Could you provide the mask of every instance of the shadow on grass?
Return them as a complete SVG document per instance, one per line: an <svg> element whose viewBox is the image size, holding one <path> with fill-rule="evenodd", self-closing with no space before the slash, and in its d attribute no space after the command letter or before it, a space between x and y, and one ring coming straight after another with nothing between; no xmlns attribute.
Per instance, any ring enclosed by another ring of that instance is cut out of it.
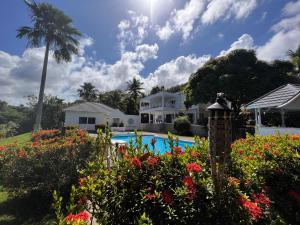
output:
<svg viewBox="0 0 300 225"><path fill-rule="evenodd" d="M0 202L0 225L37 225L41 224L46 225L55 224L52 216L49 212L51 211L49 206L50 204L49 200L38 198L38 196L28 196L21 198L10 198L8 197L5 199L6 192L3 192L3 190L0 190L3 197Z"/></svg>

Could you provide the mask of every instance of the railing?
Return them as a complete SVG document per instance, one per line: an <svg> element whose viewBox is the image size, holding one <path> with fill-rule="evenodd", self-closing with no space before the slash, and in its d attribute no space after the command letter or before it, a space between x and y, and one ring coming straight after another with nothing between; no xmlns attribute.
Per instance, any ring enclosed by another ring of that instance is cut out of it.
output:
<svg viewBox="0 0 300 225"><path fill-rule="evenodd" d="M155 105L141 106L140 110L141 109L142 110L156 108L162 107L162 104L158 105ZM165 104L164 107L172 108L176 108L176 105L174 104Z"/></svg>

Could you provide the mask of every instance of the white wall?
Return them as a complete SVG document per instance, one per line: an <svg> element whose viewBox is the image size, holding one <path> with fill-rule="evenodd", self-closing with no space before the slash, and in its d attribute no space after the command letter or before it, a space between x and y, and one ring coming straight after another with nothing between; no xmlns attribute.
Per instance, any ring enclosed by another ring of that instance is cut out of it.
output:
<svg viewBox="0 0 300 225"><path fill-rule="evenodd" d="M81 129L94 130L95 128L93 124L79 124L79 117L95 117L96 119L95 125L96 124L105 124L106 122L106 115L103 113L82 112L77 111L66 111L65 120L65 124L66 126L75 125L79 125Z"/></svg>
<svg viewBox="0 0 300 225"><path fill-rule="evenodd" d="M275 134L279 133L280 134L300 134L300 128L296 128L282 127L256 127L256 134L263 136Z"/></svg>

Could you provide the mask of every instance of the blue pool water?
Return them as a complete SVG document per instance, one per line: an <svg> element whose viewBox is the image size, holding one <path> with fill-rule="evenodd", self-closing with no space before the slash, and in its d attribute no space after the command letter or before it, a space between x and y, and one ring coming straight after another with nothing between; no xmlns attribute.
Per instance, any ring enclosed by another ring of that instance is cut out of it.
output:
<svg viewBox="0 0 300 225"><path fill-rule="evenodd" d="M168 139L151 135L143 135L142 137L142 141L143 145L147 144L148 145L150 149L152 149L151 142L151 141L154 137L156 139L155 150L158 153L170 152L170 148L168 144ZM117 135L112 137L112 140L117 141L124 141L127 143L129 143L131 139L135 144L135 136L133 135ZM178 146L179 145L184 150L186 146L188 147L193 145L195 143L187 141L179 140Z"/></svg>

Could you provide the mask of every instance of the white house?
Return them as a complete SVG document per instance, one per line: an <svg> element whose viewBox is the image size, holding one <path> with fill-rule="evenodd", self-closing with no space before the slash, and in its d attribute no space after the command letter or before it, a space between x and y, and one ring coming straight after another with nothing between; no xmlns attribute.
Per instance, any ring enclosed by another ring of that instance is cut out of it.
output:
<svg viewBox="0 0 300 225"><path fill-rule="evenodd" d="M108 106L100 103L90 102L82 102L84 103L77 104L64 109L65 113L65 126L78 125L83 129L92 131L95 130L95 125L105 125L107 122L113 130L130 130L139 129L139 116L135 115L127 115L122 112L118 109L115 109Z"/></svg>
<svg viewBox="0 0 300 225"><path fill-rule="evenodd" d="M173 124L176 117L181 114L185 114L189 117L192 124L193 124L192 129L201 129L205 126L197 127L197 124L202 121L204 126L205 117L207 119L207 114L206 110L207 105L204 104L194 105L187 109L184 103L186 99L186 95L182 92L171 93L166 91L162 91L155 94L151 95L145 97L140 100L140 107L141 127L143 130L154 131L173 131ZM193 133L199 133L198 131Z"/></svg>
<svg viewBox="0 0 300 225"><path fill-rule="evenodd" d="M291 113L300 113L300 84L286 84L274 90L251 102L245 108L251 111L254 111L255 115L256 129L256 133L260 135L265 135L278 133L283 134L287 133L292 134L300 134L300 127L295 127L291 125L288 128L286 125L286 117ZM281 117L281 126L266 126L263 118L267 114L272 112L275 113L280 113Z"/></svg>

